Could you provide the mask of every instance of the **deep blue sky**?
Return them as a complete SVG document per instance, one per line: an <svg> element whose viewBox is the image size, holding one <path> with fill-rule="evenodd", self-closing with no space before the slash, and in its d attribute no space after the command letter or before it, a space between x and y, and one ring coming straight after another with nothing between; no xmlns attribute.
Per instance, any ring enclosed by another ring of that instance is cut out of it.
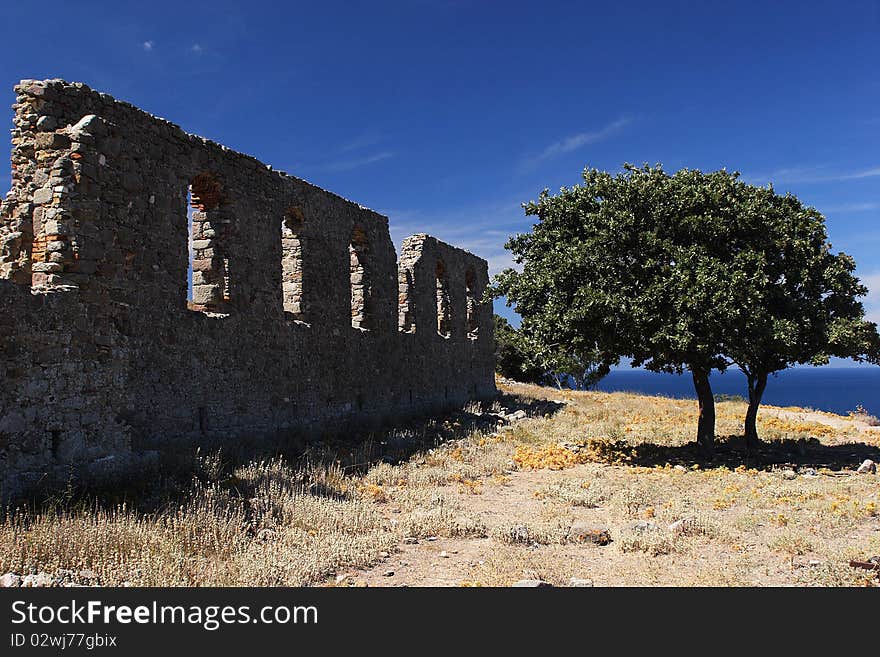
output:
<svg viewBox="0 0 880 657"><path fill-rule="evenodd" d="M623 162L662 162L666 168L739 169L747 180L794 193L826 214L833 245L857 257L860 275L873 291L866 304L875 321L880 315L880 0L841 2L487 2L441 1L337 3L331 2L41 2L37 4L3 0L0 27L0 98L7 107L14 101L12 86L21 78L61 77L86 83L206 136L389 215L396 245L407 234L425 231L488 258L494 272L510 262L502 245L507 235L530 227L519 205L543 189L576 183L585 164L616 171ZM8 168L1 169L0 186L9 188ZM2 140L0 157L8 160L8 142Z"/></svg>

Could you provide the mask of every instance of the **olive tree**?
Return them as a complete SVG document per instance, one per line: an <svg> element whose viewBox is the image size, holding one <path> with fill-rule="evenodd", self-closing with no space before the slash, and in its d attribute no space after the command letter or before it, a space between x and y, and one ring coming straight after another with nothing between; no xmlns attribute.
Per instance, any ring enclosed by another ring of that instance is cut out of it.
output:
<svg viewBox="0 0 880 657"><path fill-rule="evenodd" d="M531 232L512 237L506 244L522 270L508 269L497 276L491 293L504 295L522 317L521 331L540 345L573 353L593 353L604 368L625 357L653 372L691 373L699 406L697 442L710 454L714 441L715 411L709 375L735 364L745 371L756 400L749 414L756 413L766 374L799 362L822 362L829 355L872 357L877 327L865 321L857 297L866 292L852 275L852 260L841 254L834 256L825 240L824 220L816 211L803 209L795 198L778 196L770 189L751 187L726 170L707 173L685 169L670 175L661 166L626 166L617 175L586 168L582 183L552 195L545 189L536 201L524 204L525 214L538 218ZM769 274L803 296L803 303L774 300ZM806 259L811 263L806 269L796 264Z"/></svg>

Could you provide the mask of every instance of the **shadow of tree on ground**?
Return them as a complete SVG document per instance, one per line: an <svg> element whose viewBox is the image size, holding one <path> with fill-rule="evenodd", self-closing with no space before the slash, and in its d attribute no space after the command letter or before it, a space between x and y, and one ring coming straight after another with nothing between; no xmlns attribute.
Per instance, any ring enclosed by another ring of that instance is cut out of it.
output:
<svg viewBox="0 0 880 657"><path fill-rule="evenodd" d="M695 442L676 446L669 446L647 443L626 447L619 445L620 449L628 451L629 464L648 467L661 466L666 464L690 466L697 465L714 467L723 466L734 468L740 465L756 468L788 467L797 468L826 468L833 471L855 469L866 459L880 462L880 447L858 442L831 445L825 444L814 438L761 441L755 446L747 445L744 436L717 436L714 452L711 458L707 458Z"/></svg>

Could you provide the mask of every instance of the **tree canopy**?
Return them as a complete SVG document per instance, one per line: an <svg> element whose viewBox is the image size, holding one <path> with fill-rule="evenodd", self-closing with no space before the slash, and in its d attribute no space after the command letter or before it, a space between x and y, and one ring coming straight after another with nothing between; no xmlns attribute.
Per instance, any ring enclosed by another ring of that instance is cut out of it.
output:
<svg viewBox="0 0 880 657"><path fill-rule="evenodd" d="M856 266L854 259L843 253L834 253L828 240L823 215L791 195L779 196L772 189L744 185L739 193L737 221L728 226L726 237L730 250L736 254L730 270L740 276L727 282L727 293L733 301L723 353L743 371L747 378L750 403L745 422L745 436L750 441L757 441L756 416L767 383L768 375L798 364L825 365L834 356L877 362L880 346L876 325L865 319L863 306L858 299L869 292L854 274Z"/></svg>
<svg viewBox="0 0 880 657"><path fill-rule="evenodd" d="M879 338L874 324L866 321L859 298L867 292L854 275L854 263L848 255L831 253L822 215L791 196L743 183L737 173L682 170L670 175L661 166L626 166L616 175L594 169L583 171L583 183L551 195L545 189L536 201L524 204L526 215L538 217L531 232L512 237L506 245L522 270L508 269L496 278L492 293L505 296L522 318L521 332L538 345L571 353L592 353L604 369L626 357L652 371L692 374L700 409L696 440L708 451L714 441L714 402L708 375L734 364L746 371L756 414L759 383L766 375L797 363L822 364L832 355L877 360Z"/></svg>

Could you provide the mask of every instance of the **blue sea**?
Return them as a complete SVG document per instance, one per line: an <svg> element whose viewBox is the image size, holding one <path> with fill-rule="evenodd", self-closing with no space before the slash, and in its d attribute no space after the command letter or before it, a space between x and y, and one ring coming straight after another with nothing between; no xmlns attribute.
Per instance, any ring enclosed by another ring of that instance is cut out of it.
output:
<svg viewBox="0 0 880 657"><path fill-rule="evenodd" d="M762 403L781 406L798 406L844 414L860 405L872 414L880 416L880 366L866 367L805 367L786 370L769 378ZM598 389L602 391L626 391L680 398L696 398L690 373L682 375L661 374L635 369L615 369L599 383ZM745 376L738 370L732 369L722 374L716 373L711 375L710 380L714 394L738 395L747 398L748 394Z"/></svg>

